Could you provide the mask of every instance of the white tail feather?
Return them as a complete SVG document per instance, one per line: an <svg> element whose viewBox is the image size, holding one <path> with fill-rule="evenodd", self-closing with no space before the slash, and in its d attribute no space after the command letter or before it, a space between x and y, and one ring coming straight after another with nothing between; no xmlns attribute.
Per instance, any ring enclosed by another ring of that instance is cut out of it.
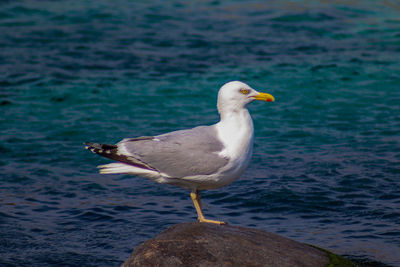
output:
<svg viewBox="0 0 400 267"><path fill-rule="evenodd" d="M126 164L122 163L109 163L111 164L107 164L98 166L100 170L99 172L102 174L129 174L138 175L144 177L159 183L169 183L168 175L162 174L156 171L143 169L141 168Z"/></svg>
<svg viewBox="0 0 400 267"><path fill-rule="evenodd" d="M137 173L137 170L138 168L133 167L129 165L121 163L109 163L111 164L107 164L98 166L98 167L100 170L99 172L102 174L107 174L126 173Z"/></svg>
<svg viewBox="0 0 400 267"><path fill-rule="evenodd" d="M99 172L102 174L116 174L121 173L139 175L143 176L147 178L158 178L161 176L160 173L156 172L157 171L148 170L137 167L123 163L109 163L111 164L107 164L98 166L100 170Z"/></svg>

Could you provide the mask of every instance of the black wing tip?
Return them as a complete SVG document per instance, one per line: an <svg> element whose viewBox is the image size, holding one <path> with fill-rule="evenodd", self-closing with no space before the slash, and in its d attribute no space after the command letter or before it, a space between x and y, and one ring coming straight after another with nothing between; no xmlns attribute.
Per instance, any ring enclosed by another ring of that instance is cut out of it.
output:
<svg viewBox="0 0 400 267"><path fill-rule="evenodd" d="M91 150L93 153L94 151L95 150L101 149L101 144L90 142L84 142L85 148L86 149Z"/></svg>
<svg viewBox="0 0 400 267"><path fill-rule="evenodd" d="M110 151L117 148L117 146L115 145L104 144L88 142L84 142L85 146L85 149L87 149L97 154L102 154L104 153L109 154L112 152Z"/></svg>
<svg viewBox="0 0 400 267"><path fill-rule="evenodd" d="M83 144L85 145L85 149L89 149L89 148L94 146L95 143L89 142L84 142Z"/></svg>
<svg viewBox="0 0 400 267"><path fill-rule="evenodd" d="M157 171L156 169L136 158L129 156L123 155L118 152L118 146L116 145L103 144L88 142L84 142L85 146L85 148L89 150L95 154L117 161L130 165L144 169L150 170Z"/></svg>

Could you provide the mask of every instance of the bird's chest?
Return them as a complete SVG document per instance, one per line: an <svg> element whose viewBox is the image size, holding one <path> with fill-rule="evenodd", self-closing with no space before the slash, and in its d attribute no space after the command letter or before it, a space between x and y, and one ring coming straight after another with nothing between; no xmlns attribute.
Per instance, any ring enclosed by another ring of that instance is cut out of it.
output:
<svg viewBox="0 0 400 267"><path fill-rule="evenodd" d="M236 131L233 131L229 137L230 138L225 139L225 148L220 152L220 156L223 156L229 159L228 163L223 169L220 174L219 181L221 184L226 185L231 183L241 176L246 169L249 163L252 154L253 140L253 136L252 131L241 129L236 129Z"/></svg>
<svg viewBox="0 0 400 267"><path fill-rule="evenodd" d="M218 133L220 139L224 145L224 149L220 153L220 155L229 158L230 161L236 164L242 165L247 164L252 153L253 141L253 124L249 114L247 113L242 116L238 117L234 120L228 120L223 122L217 127Z"/></svg>

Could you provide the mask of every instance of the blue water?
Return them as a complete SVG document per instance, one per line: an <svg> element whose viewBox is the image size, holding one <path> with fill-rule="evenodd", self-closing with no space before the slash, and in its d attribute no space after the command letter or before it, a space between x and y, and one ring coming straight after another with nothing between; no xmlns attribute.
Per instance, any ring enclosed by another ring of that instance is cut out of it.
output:
<svg viewBox="0 0 400 267"><path fill-rule="evenodd" d="M362 262L375 262L376 266L400 266L400 5L398 1L110 1L61 1L1 1L0 6L0 248L0 266L119 266L137 245L173 224L195 221L196 215L187 191L172 186L156 184L138 177L123 175L104 176L97 173L96 165L110 162L83 149L83 141L114 143L122 138L157 134L216 122L218 118L215 105L218 88L228 80L242 80L258 90L274 94L276 103L252 103L250 107L255 127L255 145L253 158L247 172L232 185L214 191L204 191L205 213L208 217L227 221L231 224L267 230L299 241L313 244Z"/></svg>

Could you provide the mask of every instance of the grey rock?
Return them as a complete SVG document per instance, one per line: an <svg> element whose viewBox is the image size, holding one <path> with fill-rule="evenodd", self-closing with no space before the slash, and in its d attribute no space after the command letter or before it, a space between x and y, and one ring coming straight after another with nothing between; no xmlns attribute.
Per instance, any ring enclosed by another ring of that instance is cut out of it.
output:
<svg viewBox="0 0 400 267"><path fill-rule="evenodd" d="M217 225L205 223L183 223L171 227L164 231L156 237L146 241L137 247L122 267L171 266L250 266L293 267L299 266L312 267L327 266L330 261L326 252L302 243L271 233L255 229L236 226L224 225Z"/></svg>

